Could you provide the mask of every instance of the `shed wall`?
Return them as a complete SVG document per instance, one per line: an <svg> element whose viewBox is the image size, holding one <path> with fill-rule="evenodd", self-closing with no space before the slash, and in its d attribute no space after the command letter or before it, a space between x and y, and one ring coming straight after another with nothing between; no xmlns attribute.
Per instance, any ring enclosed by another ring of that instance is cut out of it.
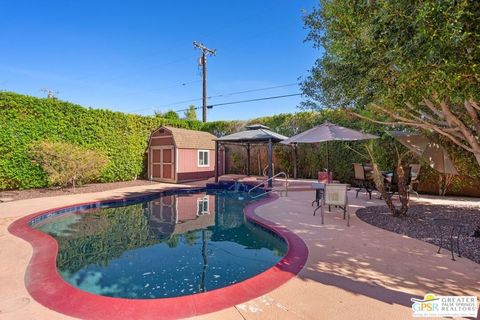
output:
<svg viewBox="0 0 480 320"><path fill-rule="evenodd" d="M174 141L172 135L169 131L165 130L162 131L164 132L161 132L157 131L153 133L151 137L150 146L155 146L170 145L174 145Z"/></svg>
<svg viewBox="0 0 480 320"><path fill-rule="evenodd" d="M178 168L177 172L180 173L203 172L213 171L215 162L215 154L214 150L209 150L209 167L198 167L198 149L178 149Z"/></svg>
<svg viewBox="0 0 480 320"><path fill-rule="evenodd" d="M214 150L209 150L209 167L198 167L198 149L177 149L178 151L177 181L182 181L199 180L208 179L214 176L215 156Z"/></svg>
<svg viewBox="0 0 480 320"><path fill-rule="evenodd" d="M150 144L150 146L159 146L170 145L174 145L174 142L172 137L152 137Z"/></svg>
<svg viewBox="0 0 480 320"><path fill-rule="evenodd" d="M197 194L193 194L193 195L186 197L185 196L177 198L177 208L179 217L179 221L183 221L194 220L198 218L197 213L198 205L198 201L201 199L208 198L209 206L208 205L210 214L215 214L215 196L211 195Z"/></svg>

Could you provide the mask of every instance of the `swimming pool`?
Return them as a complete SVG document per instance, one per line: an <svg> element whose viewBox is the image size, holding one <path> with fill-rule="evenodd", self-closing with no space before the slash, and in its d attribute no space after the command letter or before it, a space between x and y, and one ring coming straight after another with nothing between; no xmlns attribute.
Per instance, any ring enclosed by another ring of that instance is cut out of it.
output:
<svg viewBox="0 0 480 320"><path fill-rule="evenodd" d="M204 292L232 285L257 275L277 264L287 252L287 246L284 240L273 232L247 220L243 212L244 207L257 200L251 199L246 193L220 190L203 190L187 193L175 191L124 202L104 203L100 206L82 206L41 215L30 222L31 226L54 237L58 244L56 266L59 273L65 281L82 290L102 296L136 299L151 299L181 296Z"/></svg>

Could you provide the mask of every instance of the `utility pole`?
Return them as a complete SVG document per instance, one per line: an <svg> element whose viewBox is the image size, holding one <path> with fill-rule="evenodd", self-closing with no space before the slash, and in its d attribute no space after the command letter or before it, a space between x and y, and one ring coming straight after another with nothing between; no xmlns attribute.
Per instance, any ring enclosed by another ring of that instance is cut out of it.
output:
<svg viewBox="0 0 480 320"><path fill-rule="evenodd" d="M202 110L203 110L202 117L203 122L207 122L207 95L206 86L207 82L206 77L207 72L206 65L206 59L207 55L215 55L217 50L208 48L200 42L195 41L193 42L194 48L199 48L202 52L202 55L200 59L200 63L198 63L202 66L203 86L203 90L202 103L203 101Z"/></svg>
<svg viewBox="0 0 480 320"><path fill-rule="evenodd" d="M52 90L47 88L43 88L42 90L41 88L41 91L47 94L47 98L52 99L56 99L56 95L60 92Z"/></svg>

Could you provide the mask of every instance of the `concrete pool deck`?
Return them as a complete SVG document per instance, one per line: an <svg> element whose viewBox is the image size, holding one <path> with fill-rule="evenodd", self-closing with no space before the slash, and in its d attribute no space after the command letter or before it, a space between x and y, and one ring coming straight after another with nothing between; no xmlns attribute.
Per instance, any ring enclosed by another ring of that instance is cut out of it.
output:
<svg viewBox="0 0 480 320"><path fill-rule="evenodd" d="M289 192L289 197L280 198L256 209L258 215L288 228L302 238L308 246L309 254L306 265L298 275L280 287L256 299L213 313L196 318L200 319L411 319L410 297L421 297L428 292L443 295L480 295L480 265L464 258L451 261L448 250L438 255L433 245L374 227L358 219L353 213L360 207L384 204L379 200L368 200L363 193L355 200L354 193L350 193L351 228L347 228L340 213L326 213L325 225L321 225L319 216L313 217L311 203L313 191ZM96 193L71 195L0 203L0 304L0 319L72 319L47 308L32 299L26 289L24 275L33 250L27 242L10 234L7 229L12 222L21 217L41 210L84 202L138 195L145 192L180 186L155 183L150 185L126 188ZM452 199L447 204L475 205L474 200ZM435 196L419 200L436 204Z"/></svg>

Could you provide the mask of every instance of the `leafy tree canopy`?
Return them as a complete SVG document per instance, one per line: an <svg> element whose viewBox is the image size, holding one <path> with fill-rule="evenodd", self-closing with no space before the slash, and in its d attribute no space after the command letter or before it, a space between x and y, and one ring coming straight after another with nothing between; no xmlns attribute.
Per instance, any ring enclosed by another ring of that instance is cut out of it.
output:
<svg viewBox="0 0 480 320"><path fill-rule="evenodd" d="M303 92L310 99L302 105L306 108L335 107L364 107L371 103L379 104L389 108L403 108L406 103L416 104L425 98L436 97L440 100L447 100L454 104L462 104L465 99L480 100L480 1L470 0L457 1L447 0L423 1L373 1L320 0L320 6L304 16L304 22L309 31L307 40L313 42L314 47L321 49L323 54L317 61L303 84Z"/></svg>
<svg viewBox="0 0 480 320"><path fill-rule="evenodd" d="M161 112L157 111L155 112L155 116L158 117L167 119L171 119L176 120L180 119L178 113L172 110L169 110L165 112Z"/></svg>
<svg viewBox="0 0 480 320"><path fill-rule="evenodd" d="M196 107L194 105L190 105L188 109L184 112L185 119L190 120L197 120L197 118Z"/></svg>

